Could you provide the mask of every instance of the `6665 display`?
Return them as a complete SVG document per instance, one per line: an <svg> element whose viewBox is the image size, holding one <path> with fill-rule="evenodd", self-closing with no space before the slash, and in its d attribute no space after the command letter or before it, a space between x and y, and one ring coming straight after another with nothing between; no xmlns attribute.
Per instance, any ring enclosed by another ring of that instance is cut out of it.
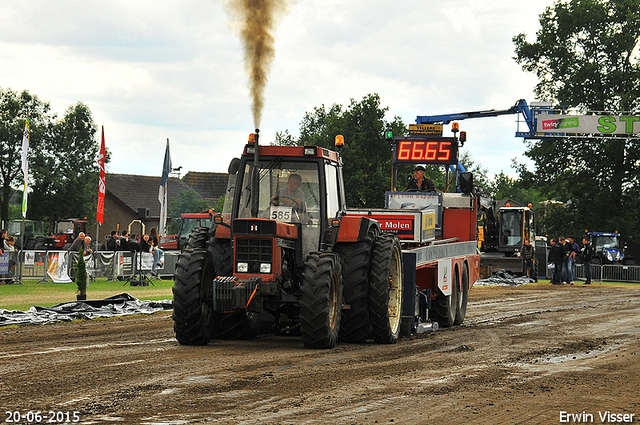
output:
<svg viewBox="0 0 640 425"><path fill-rule="evenodd" d="M393 138L394 143L393 147L394 153L393 160L394 164L412 164L416 163L446 165L450 165L457 164L458 158L458 142L456 138L430 136L422 135L414 135L403 138L397 137Z"/></svg>
<svg viewBox="0 0 640 425"><path fill-rule="evenodd" d="M80 411L40 411L30 410L26 412L14 411L5 411L5 418L4 423L76 423L80 422Z"/></svg>

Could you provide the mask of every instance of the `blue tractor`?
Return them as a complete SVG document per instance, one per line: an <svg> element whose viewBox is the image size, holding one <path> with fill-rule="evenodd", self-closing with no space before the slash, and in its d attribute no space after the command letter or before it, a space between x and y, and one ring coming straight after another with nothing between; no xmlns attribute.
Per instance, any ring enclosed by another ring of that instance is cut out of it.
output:
<svg viewBox="0 0 640 425"><path fill-rule="evenodd" d="M588 232L594 251L594 256L592 260L592 264L617 264L634 265L636 260L625 255L625 245L620 234L616 232L615 233L599 232Z"/></svg>

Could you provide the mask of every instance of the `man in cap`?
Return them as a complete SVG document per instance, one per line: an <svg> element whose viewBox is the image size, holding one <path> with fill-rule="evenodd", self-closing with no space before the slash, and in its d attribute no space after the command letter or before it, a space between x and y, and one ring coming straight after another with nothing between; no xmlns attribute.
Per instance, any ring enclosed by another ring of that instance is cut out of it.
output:
<svg viewBox="0 0 640 425"><path fill-rule="evenodd" d="M422 165L417 165L414 170L414 178L408 180L406 191L436 192L436 187L434 183L431 179L423 177L425 173L425 169Z"/></svg>

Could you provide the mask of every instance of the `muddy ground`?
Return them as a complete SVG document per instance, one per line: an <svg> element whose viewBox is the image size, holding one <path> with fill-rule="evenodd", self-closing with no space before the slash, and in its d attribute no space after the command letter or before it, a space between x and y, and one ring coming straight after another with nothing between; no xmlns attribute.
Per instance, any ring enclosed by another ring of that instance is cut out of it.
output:
<svg viewBox="0 0 640 425"><path fill-rule="evenodd" d="M515 424L600 423L628 419L637 424L640 411L640 287L619 288L602 286L555 287L548 285L513 288L473 288L470 292L467 318L462 326L403 339L394 345L340 344L333 350L307 350L298 337L265 336L252 341L215 341L204 347L180 346L174 338L170 313L113 319L7 329L0 328L0 400L4 424L13 419L13 412L43 411L42 423L59 423L60 415L76 412L81 423L170 424L214 423L235 424L362 424L387 423L414 424L461 424L468 423Z"/></svg>

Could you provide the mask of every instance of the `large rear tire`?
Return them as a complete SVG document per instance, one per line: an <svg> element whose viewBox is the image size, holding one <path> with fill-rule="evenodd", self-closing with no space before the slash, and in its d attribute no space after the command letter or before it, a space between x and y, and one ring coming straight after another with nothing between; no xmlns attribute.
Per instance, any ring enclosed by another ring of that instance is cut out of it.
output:
<svg viewBox="0 0 640 425"><path fill-rule="evenodd" d="M453 268L452 272L453 278L451 295L447 296L441 295L432 301L432 308L430 312L431 319L438 322L439 325L443 327L449 327L453 326L456 318L458 302L458 296L460 292L459 287L459 278L457 269Z"/></svg>
<svg viewBox="0 0 640 425"><path fill-rule="evenodd" d="M340 256L342 268L343 302L348 308L343 309L341 314L339 338L345 342L361 342L369 336L370 330L370 324L368 303L369 285L369 274L371 263L371 251L375 233L371 230L365 240L356 243L340 244L335 248L335 252Z"/></svg>
<svg viewBox="0 0 640 425"><path fill-rule="evenodd" d="M369 310L371 326L371 336L376 343L389 344L394 343L398 340L401 329L402 300L403 296L402 291L403 280L402 269L402 258L400 242L396 234L380 234L374 241L371 264L369 299Z"/></svg>
<svg viewBox="0 0 640 425"><path fill-rule="evenodd" d="M215 274L213 263L210 253L205 249L207 234L207 228L199 228L194 230L190 236L191 248L181 252L177 261L174 276L173 297L173 308L174 330L179 343L185 345L206 345L211 338L213 316L212 291L212 284Z"/></svg>
<svg viewBox="0 0 640 425"><path fill-rule="evenodd" d="M342 286L340 261L334 253L311 252L307 258L302 277L300 307L300 326L302 337L305 347L320 349L333 348L338 340L342 303Z"/></svg>

